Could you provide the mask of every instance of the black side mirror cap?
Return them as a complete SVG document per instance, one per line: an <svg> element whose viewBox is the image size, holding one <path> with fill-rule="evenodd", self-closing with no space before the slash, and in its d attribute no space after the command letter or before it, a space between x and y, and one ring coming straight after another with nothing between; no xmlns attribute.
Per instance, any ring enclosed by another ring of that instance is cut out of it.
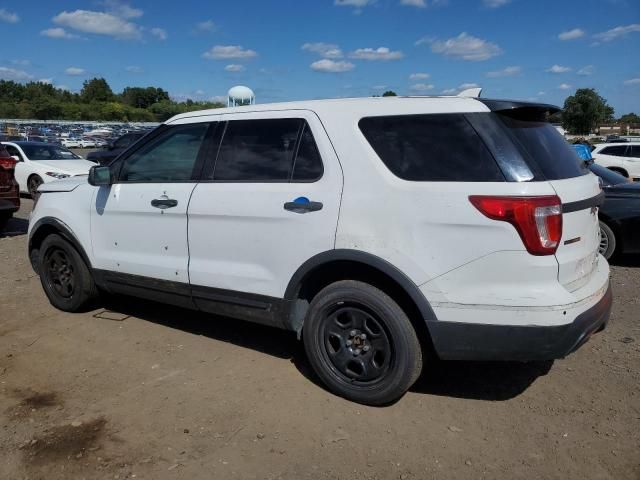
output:
<svg viewBox="0 0 640 480"><path fill-rule="evenodd" d="M109 167L105 166L94 166L90 168L88 178L88 183L93 186L108 186L112 184L111 171Z"/></svg>

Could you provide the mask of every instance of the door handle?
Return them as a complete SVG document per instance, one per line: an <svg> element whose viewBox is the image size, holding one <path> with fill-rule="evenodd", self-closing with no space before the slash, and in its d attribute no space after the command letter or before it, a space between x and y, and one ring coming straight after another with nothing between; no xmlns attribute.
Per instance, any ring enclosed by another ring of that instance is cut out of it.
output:
<svg viewBox="0 0 640 480"><path fill-rule="evenodd" d="M292 212L301 214L318 211L323 208L323 202L311 201L305 197L300 197L291 202L286 202L284 205L284 209Z"/></svg>
<svg viewBox="0 0 640 480"><path fill-rule="evenodd" d="M155 207L156 208L164 209L176 207L178 205L178 201L174 199L170 199L163 196L165 198L153 199L151 202L151 206Z"/></svg>

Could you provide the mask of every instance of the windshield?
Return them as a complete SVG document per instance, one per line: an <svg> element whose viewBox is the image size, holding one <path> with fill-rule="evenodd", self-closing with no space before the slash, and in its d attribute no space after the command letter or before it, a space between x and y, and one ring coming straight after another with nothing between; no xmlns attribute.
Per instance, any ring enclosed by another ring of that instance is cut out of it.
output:
<svg viewBox="0 0 640 480"><path fill-rule="evenodd" d="M80 160L82 158L62 146L54 145L21 145L22 149L29 160Z"/></svg>

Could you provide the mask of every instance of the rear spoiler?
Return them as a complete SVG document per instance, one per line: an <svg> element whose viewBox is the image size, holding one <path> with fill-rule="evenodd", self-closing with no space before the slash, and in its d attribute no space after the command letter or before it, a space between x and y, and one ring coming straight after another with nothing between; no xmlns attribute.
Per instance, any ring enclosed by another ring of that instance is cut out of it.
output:
<svg viewBox="0 0 640 480"><path fill-rule="evenodd" d="M538 116L546 114L551 115L561 111L560 107L554 105L541 103L509 100L497 100L478 98L476 99L486 105L491 111L500 113L511 114L518 117L523 116Z"/></svg>

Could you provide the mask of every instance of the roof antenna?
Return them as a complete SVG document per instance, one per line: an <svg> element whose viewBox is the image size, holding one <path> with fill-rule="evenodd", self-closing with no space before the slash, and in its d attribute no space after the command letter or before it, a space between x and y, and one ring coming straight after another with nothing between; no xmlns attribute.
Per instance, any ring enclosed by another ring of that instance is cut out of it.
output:
<svg viewBox="0 0 640 480"><path fill-rule="evenodd" d="M457 94L457 97L463 97L480 98L482 90L481 86L476 88L472 88L466 89Z"/></svg>

